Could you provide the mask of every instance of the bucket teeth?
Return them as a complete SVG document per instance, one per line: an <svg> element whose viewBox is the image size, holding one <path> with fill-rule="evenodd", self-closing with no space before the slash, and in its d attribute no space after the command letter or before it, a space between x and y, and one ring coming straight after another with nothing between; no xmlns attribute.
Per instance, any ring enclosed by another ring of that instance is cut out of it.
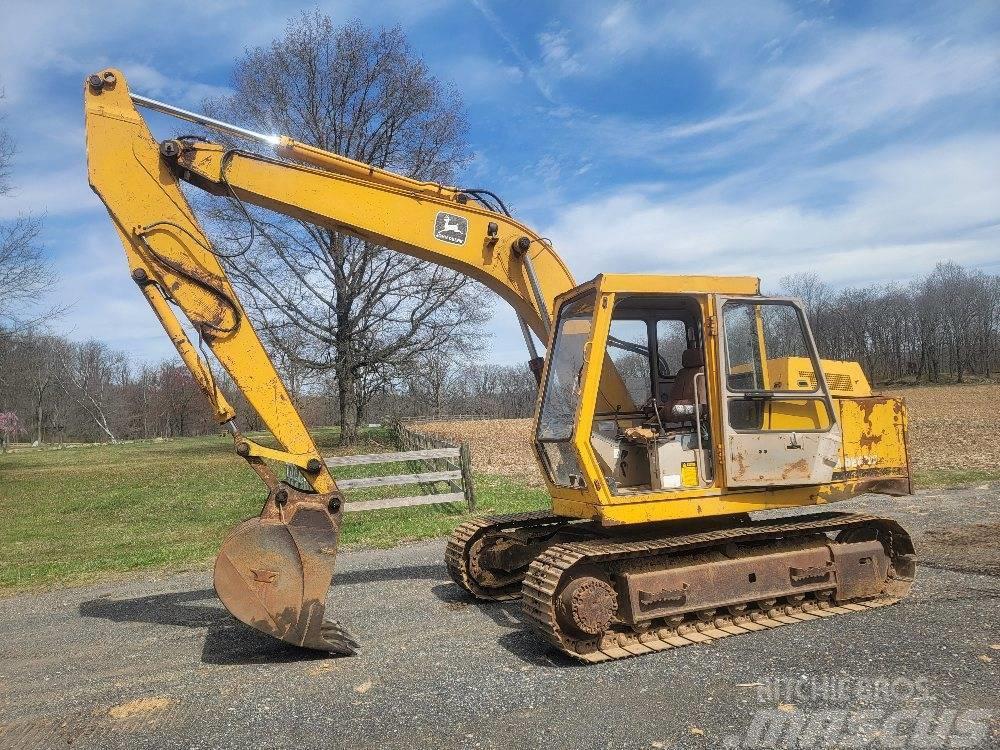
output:
<svg viewBox="0 0 1000 750"><path fill-rule="evenodd" d="M360 649L360 643L339 622L324 620L320 632L320 637L324 644L323 649L340 656L355 656Z"/></svg>

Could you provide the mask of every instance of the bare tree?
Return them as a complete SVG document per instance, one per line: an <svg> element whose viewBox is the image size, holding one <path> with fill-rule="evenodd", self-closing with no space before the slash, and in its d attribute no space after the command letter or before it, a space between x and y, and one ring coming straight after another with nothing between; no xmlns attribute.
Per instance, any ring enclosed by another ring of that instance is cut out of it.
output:
<svg viewBox="0 0 1000 750"><path fill-rule="evenodd" d="M24 431L23 427L18 416L15 412L0 412L0 452L6 453L9 445L16 437Z"/></svg>
<svg viewBox="0 0 1000 750"><path fill-rule="evenodd" d="M247 292L249 312L285 356L314 370L335 372L342 442L353 442L371 383L388 379L388 373L460 337L471 337L487 316L480 290L466 277L347 235L251 210L258 231L255 246L231 265L237 285ZM338 28L329 17L317 11L297 17L271 45L247 51L234 70L233 95L205 103L210 112L263 131L283 133L348 157L425 180L450 181L468 158L461 100L431 75L423 62L412 53L400 28L371 30L355 22ZM229 206L212 214L228 225L225 234L232 235L242 215Z"/></svg>
<svg viewBox="0 0 1000 750"><path fill-rule="evenodd" d="M8 181L10 176L10 167L14 152L14 146L12 138L5 129L0 129L0 196L8 193L10 189L10 185ZM0 88L0 103L5 97L4 91ZM0 114L0 122L4 116Z"/></svg>
<svg viewBox="0 0 1000 750"><path fill-rule="evenodd" d="M32 409L33 431L37 443L41 444L44 439L44 428L46 417L51 415L53 402L57 397L57 390L61 373L60 363L69 346L58 337L41 334L29 328L19 340L18 344L17 367L15 371L21 386L29 397Z"/></svg>
<svg viewBox="0 0 1000 750"><path fill-rule="evenodd" d="M117 442L113 418L122 405L121 393L128 378L128 365L123 353L111 350L102 342L90 341L71 348L63 364L65 376L61 383L67 395L89 416L104 435L113 443Z"/></svg>
<svg viewBox="0 0 1000 750"><path fill-rule="evenodd" d="M0 223L0 323L17 321L20 317L15 313L22 309L25 303L35 300L42 291L50 285L49 268L43 257L39 242L41 223L36 217L25 215L11 221ZM11 193L12 186L9 181L14 150L13 140L5 129L0 129L0 198ZM5 97L0 89L0 102Z"/></svg>

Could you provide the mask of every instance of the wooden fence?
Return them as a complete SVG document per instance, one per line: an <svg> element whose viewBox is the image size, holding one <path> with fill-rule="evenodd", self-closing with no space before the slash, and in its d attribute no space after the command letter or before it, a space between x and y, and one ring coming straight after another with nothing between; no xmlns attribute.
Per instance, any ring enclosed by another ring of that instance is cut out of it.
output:
<svg viewBox="0 0 1000 750"><path fill-rule="evenodd" d="M336 478L338 468L354 466L395 463L408 463L419 467L419 472L367 477L337 479L337 486L345 492L344 512L351 512L444 503L465 502L471 512L476 506L468 443L458 445L414 430L401 423L392 426L402 451L389 453L331 457L324 460ZM349 496L350 489L415 485L422 487L423 494L368 500L351 500ZM286 482L303 489L309 488L297 467L286 465ZM436 492L435 486L439 483L447 483L449 492Z"/></svg>

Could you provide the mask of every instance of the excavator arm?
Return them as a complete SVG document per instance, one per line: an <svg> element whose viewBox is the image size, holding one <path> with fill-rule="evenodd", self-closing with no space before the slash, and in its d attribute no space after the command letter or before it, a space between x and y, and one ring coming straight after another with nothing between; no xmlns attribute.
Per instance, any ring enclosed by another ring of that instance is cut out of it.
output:
<svg viewBox="0 0 1000 750"><path fill-rule="evenodd" d="M464 273L494 290L515 309L538 370L531 332L547 341L555 297L575 286L572 276L547 242L506 214L488 209L473 192L407 178L282 137L262 136L131 94L120 71L109 69L88 77L84 91L89 181L107 208L124 246L132 276L212 406L217 419L232 432L237 453L246 459L269 489L261 515L237 525L224 542L215 566L215 589L225 605L242 622L295 645L350 654L358 645L340 626L325 619L325 599L333 572L344 501L230 282L218 254L196 218L180 187L183 180L214 194L227 196L366 240ZM282 161L192 138L156 142L136 108L136 103L234 134L268 141ZM269 448L242 435L210 365L208 350L223 367L277 440L280 449ZM304 493L278 480L266 460L297 465L314 491ZM191 337L175 312L176 307L197 334Z"/></svg>

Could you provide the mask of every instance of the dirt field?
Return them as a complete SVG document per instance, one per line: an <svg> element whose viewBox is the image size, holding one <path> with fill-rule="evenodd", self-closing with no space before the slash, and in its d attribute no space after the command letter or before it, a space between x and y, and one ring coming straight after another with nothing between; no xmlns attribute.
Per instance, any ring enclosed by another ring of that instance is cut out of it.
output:
<svg viewBox="0 0 1000 750"><path fill-rule="evenodd" d="M533 486L540 486L542 482L530 442L532 419L503 419L478 421L470 420L454 421L422 422L414 427L420 431L439 436L455 442L468 441L471 448L474 471L515 477Z"/></svg>
<svg viewBox="0 0 1000 750"><path fill-rule="evenodd" d="M970 385L930 386L883 391L888 395L905 397L910 415L909 443L914 472L925 475L936 470L973 470L994 471L1000 468L1000 383ZM422 423L419 429L457 441L467 440L471 443L474 466L480 472L516 477L535 486L541 482L530 445L531 419L513 419L507 420L436 422Z"/></svg>
<svg viewBox="0 0 1000 750"><path fill-rule="evenodd" d="M971 385L931 386L884 391L888 395L905 397L910 418L909 445L914 468L917 472L938 469L969 469L1000 470L1000 382Z"/></svg>

